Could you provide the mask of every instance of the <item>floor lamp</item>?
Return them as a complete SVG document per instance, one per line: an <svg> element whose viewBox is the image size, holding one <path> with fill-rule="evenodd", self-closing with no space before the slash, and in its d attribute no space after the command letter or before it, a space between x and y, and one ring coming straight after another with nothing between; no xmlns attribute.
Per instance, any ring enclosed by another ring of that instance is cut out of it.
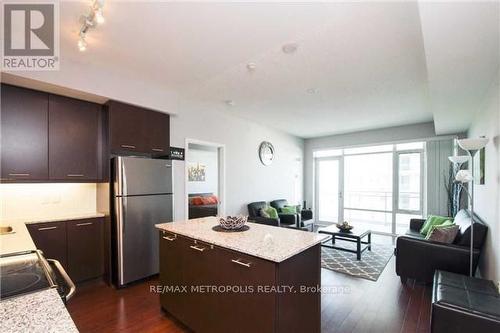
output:
<svg viewBox="0 0 500 333"><path fill-rule="evenodd" d="M471 171L472 175L471 184L471 189L470 193L471 201L470 205L471 209L471 228L470 251L470 276L473 276L473 246L474 220L474 165L474 157L476 153L480 150L485 147L488 142L487 138L481 137L483 138L474 138L462 139L458 140L458 144L463 150L467 151L470 157L471 161Z"/></svg>

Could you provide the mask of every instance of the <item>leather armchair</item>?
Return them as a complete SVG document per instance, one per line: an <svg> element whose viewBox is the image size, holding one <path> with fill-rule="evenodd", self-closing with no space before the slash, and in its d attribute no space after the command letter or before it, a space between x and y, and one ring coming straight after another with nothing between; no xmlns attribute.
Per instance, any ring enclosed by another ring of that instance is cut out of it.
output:
<svg viewBox="0 0 500 333"><path fill-rule="evenodd" d="M249 219L257 223L279 227L280 225L280 218L276 219L263 217L259 215L259 210L266 207L267 205L268 204L264 201L260 201L262 202L254 202L247 205L248 210L249 214Z"/></svg>
<svg viewBox="0 0 500 333"><path fill-rule="evenodd" d="M299 213L293 214L295 220L293 222L290 214L285 214L281 213L281 209L288 204L287 200L283 199L279 199L270 202L270 205L278 210L278 214L279 214L282 226L284 225L288 227L296 228L301 230L312 231L314 230L314 221L312 218L312 211L308 210L303 210ZM282 218L282 216L286 216L285 218L287 222L285 223Z"/></svg>
<svg viewBox="0 0 500 333"><path fill-rule="evenodd" d="M452 244L441 243L427 240L419 232L425 221L421 219L414 219L410 220L410 228L406 234L397 238L395 251L396 259L396 273L401 279L403 283L410 277L422 282L429 283L433 281L434 271L441 270L467 275L469 274L470 252L470 216L467 210L461 210L455 218L455 224L460 225L459 233ZM478 264L487 229L486 225L476 216L474 220L474 238L473 267L475 271Z"/></svg>
<svg viewBox="0 0 500 333"><path fill-rule="evenodd" d="M296 213L294 214L286 214L282 213L282 208L288 204L287 200L283 199L278 199L280 200L275 200L270 202L271 207L275 208L278 212L278 214L280 218L280 222L282 226L289 227L297 228L300 222L300 215Z"/></svg>

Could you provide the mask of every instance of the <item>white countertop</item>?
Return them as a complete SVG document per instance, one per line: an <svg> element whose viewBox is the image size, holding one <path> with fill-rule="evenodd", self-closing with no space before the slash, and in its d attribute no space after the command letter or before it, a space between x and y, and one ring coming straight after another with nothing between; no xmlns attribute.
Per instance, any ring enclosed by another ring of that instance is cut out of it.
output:
<svg viewBox="0 0 500 333"><path fill-rule="evenodd" d="M102 217L106 215L95 212L97 213L79 214L61 216L53 218L40 218L38 219L34 218L26 219L4 220L0 221L0 225L5 226L11 226L13 229L13 233L0 235L0 255L36 249L36 247L26 227L26 224L63 221Z"/></svg>
<svg viewBox="0 0 500 333"><path fill-rule="evenodd" d="M246 223L251 229L241 232L218 232L211 229L219 224L216 217L203 218L184 221L156 224L157 229L163 230L205 242L211 244L240 252L271 261L276 262L281 262L311 247L320 243L329 237L327 235L292 229L276 227L253 223Z"/></svg>
<svg viewBox="0 0 500 333"><path fill-rule="evenodd" d="M67 333L78 332L76 327L56 289L52 288L7 299L0 302L0 332L6 333L31 332L35 333L56 332Z"/></svg>

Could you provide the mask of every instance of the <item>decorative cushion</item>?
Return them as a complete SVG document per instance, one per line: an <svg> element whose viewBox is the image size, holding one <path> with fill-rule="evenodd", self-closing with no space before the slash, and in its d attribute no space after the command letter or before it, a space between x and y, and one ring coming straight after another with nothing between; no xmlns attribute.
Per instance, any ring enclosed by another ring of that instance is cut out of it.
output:
<svg viewBox="0 0 500 333"><path fill-rule="evenodd" d="M270 218L270 215L266 212L265 208L260 208L258 211L259 216L266 218Z"/></svg>
<svg viewBox="0 0 500 333"><path fill-rule="evenodd" d="M285 207L281 208L281 213L286 214L296 214L296 210L295 206L283 206Z"/></svg>
<svg viewBox="0 0 500 333"><path fill-rule="evenodd" d="M209 204L214 205L218 204L218 199L216 195L209 195L211 196L207 196L206 198L209 203Z"/></svg>
<svg viewBox="0 0 500 333"><path fill-rule="evenodd" d="M300 214L302 209L301 210L301 205L285 205L285 207L289 207L294 209L296 211L294 212Z"/></svg>
<svg viewBox="0 0 500 333"><path fill-rule="evenodd" d="M272 207L269 206L264 209L264 210L269 216L270 218L277 219L278 217L278 213L276 209Z"/></svg>
<svg viewBox="0 0 500 333"><path fill-rule="evenodd" d="M426 237L428 233L433 225L439 225L443 223L448 220L453 220L452 218L448 217L429 215L422 228L419 232Z"/></svg>
<svg viewBox="0 0 500 333"><path fill-rule="evenodd" d="M431 230L426 238L427 239L433 241L449 244L451 244L454 240L458 232L459 228L457 225L450 225L444 226L442 225L434 226Z"/></svg>

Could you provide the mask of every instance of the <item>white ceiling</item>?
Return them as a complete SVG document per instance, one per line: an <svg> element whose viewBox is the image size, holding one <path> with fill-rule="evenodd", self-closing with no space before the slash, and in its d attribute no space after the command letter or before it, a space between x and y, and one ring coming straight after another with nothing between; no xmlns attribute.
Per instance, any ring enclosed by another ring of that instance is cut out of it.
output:
<svg viewBox="0 0 500 333"><path fill-rule="evenodd" d="M105 8L106 23L88 34L89 49L83 53L77 50L78 17L87 10L88 2L61 2L61 77L69 66L82 68L81 75L88 80L100 81L95 73L123 76L123 85L129 80L138 80L181 96L177 109L165 111L182 114L183 101L196 102L207 108L219 110L264 123L301 137L311 137L408 124L434 121L437 134L447 134L466 130L499 66L499 2L471 3L388 2L316 3L231 3L137 2L107 1ZM283 54L282 45L291 42L298 43L298 50L292 54ZM256 63L256 70L250 73L245 66L250 62ZM50 77L51 73L41 73L36 78ZM224 100L234 100L234 106L225 105ZM314 94L306 92L311 88L316 89Z"/></svg>

